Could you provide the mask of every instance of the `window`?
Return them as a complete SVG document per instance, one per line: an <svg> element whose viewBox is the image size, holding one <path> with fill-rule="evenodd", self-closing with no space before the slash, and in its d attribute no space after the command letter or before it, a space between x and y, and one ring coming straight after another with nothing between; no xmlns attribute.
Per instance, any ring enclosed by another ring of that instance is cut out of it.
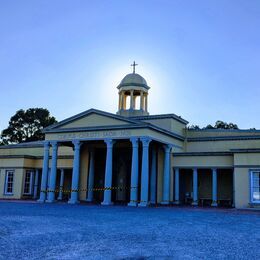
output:
<svg viewBox="0 0 260 260"><path fill-rule="evenodd" d="M5 180L5 194L13 194L13 189L14 175L14 171L12 170L8 170L6 171Z"/></svg>
<svg viewBox="0 0 260 260"><path fill-rule="evenodd" d="M254 203L260 203L260 170L258 171L251 171L251 202Z"/></svg>
<svg viewBox="0 0 260 260"><path fill-rule="evenodd" d="M24 194L29 195L33 194L32 193L32 189L33 177L33 171L28 170L27 172L26 170L24 185Z"/></svg>

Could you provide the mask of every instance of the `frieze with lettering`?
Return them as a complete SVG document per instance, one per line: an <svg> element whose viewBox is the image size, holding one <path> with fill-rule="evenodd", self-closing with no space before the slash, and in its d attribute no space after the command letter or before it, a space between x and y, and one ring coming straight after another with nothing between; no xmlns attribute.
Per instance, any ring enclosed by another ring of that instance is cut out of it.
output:
<svg viewBox="0 0 260 260"><path fill-rule="evenodd" d="M67 133L57 134L57 138L60 140L64 140L81 139L97 139L108 138L115 137L113 138L120 137L130 137L131 135L131 131L129 130L118 130L116 131L99 131L87 132L71 133Z"/></svg>

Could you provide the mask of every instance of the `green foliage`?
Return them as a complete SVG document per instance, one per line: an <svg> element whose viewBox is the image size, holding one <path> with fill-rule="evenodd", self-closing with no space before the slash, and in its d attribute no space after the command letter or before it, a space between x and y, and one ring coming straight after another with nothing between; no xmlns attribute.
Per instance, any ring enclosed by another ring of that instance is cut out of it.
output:
<svg viewBox="0 0 260 260"><path fill-rule="evenodd" d="M197 125L192 125L187 128L193 130L211 129L239 129L237 125L233 123L227 123L220 120L219 120L217 121L216 122L214 126L210 125L210 124L205 127L201 128Z"/></svg>
<svg viewBox="0 0 260 260"><path fill-rule="evenodd" d="M12 144L40 140L44 140L44 134L42 133L42 129L48 126L57 122L54 117L50 116L50 112L46 109L42 108L30 108L27 110L20 109L22 110L17 111L15 115L11 117L8 128L3 130L1 136L1 143L5 145L8 144Z"/></svg>

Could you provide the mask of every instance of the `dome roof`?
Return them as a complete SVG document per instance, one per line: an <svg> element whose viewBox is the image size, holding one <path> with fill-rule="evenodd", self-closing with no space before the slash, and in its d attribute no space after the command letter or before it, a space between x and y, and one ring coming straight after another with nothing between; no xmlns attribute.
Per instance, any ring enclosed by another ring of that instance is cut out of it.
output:
<svg viewBox="0 0 260 260"><path fill-rule="evenodd" d="M140 75L136 73L133 73L126 75L122 80L118 87L119 88L126 86L128 87L131 86L136 86L145 87L143 88L149 89L149 88L145 79Z"/></svg>

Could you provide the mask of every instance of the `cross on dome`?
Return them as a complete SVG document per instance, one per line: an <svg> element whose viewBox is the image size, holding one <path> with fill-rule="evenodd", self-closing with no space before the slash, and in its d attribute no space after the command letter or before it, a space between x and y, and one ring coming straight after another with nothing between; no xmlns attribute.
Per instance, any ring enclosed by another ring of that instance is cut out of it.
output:
<svg viewBox="0 0 260 260"><path fill-rule="evenodd" d="M130 65L133 66L133 74L135 74L135 67L139 64L134 63L136 62L134 60L133 64Z"/></svg>

